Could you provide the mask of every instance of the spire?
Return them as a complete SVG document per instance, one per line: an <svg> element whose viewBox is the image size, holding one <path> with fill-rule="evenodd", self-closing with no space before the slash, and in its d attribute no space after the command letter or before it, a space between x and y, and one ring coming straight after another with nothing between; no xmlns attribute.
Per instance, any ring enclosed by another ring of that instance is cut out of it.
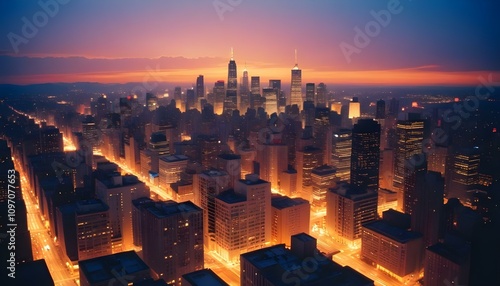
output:
<svg viewBox="0 0 500 286"><path fill-rule="evenodd" d="M295 49L295 65L293 69L296 70L300 69L299 68L298 66L297 55L297 49Z"/></svg>
<svg viewBox="0 0 500 286"><path fill-rule="evenodd" d="M244 71L243 69L244 72L247 71L246 66L246 62L245 60Z"/></svg>
<svg viewBox="0 0 500 286"><path fill-rule="evenodd" d="M234 54L233 47L231 47L231 59L229 60L233 61L234 59Z"/></svg>

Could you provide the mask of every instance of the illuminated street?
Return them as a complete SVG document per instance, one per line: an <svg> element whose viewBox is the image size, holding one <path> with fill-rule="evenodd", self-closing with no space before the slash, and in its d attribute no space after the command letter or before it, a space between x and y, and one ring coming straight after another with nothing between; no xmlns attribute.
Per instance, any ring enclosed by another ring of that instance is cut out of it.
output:
<svg viewBox="0 0 500 286"><path fill-rule="evenodd" d="M61 249L54 243L54 239L50 236L48 230L44 225L44 220L42 220L42 216L37 204L36 200L32 191L27 183L26 178L20 167L15 159L16 165L16 169L19 170L21 181L21 186L27 210L27 214L28 228L30 232L32 243L33 256L34 260L41 259L45 259L50 272L56 285L61 286L78 285L76 281L78 280L78 271L71 275L69 268L67 268Z"/></svg>

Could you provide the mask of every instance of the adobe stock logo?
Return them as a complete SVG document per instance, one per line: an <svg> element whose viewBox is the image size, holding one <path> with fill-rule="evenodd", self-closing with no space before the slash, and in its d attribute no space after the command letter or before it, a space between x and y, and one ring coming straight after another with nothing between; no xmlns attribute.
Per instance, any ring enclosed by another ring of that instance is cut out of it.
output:
<svg viewBox="0 0 500 286"><path fill-rule="evenodd" d="M387 5L387 9L383 9L377 12L373 10L369 12L374 19L365 24L364 30L357 26L354 27L355 34L353 40L353 45L350 44L344 41L339 46L348 64L353 60L351 58L354 53L358 54L371 43L371 38L377 37L381 32L381 30L389 25L392 19L392 15L396 15L401 13L403 9L399 0L390 0Z"/></svg>
<svg viewBox="0 0 500 286"><path fill-rule="evenodd" d="M67 4L70 0L51 0L43 1L41 0L37 2L41 9L32 15L31 20L26 17L22 17L21 20L23 24L21 28L21 32L22 36L13 32L8 33L7 36L13 49L16 54L19 52L19 45L28 43L30 39L34 38L37 34L39 30L47 25L49 21L49 17L52 18L58 14L60 6Z"/></svg>

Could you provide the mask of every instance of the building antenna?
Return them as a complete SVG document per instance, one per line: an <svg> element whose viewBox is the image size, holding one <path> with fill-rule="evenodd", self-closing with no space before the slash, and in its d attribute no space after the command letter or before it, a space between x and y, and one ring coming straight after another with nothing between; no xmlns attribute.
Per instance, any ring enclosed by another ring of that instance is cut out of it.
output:
<svg viewBox="0 0 500 286"><path fill-rule="evenodd" d="M231 46L231 60L233 60L234 56L233 46L232 48Z"/></svg>

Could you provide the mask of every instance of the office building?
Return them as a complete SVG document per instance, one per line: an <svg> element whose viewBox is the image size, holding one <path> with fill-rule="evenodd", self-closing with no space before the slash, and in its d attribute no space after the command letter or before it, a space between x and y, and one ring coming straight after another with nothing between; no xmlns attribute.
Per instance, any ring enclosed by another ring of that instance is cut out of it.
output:
<svg viewBox="0 0 500 286"><path fill-rule="evenodd" d="M321 149L311 146L306 146L304 149L296 152L297 183L297 187L300 191L299 190L300 195L298 195L312 203L312 180L311 175L313 169L323 164L323 154Z"/></svg>
<svg viewBox="0 0 500 286"><path fill-rule="evenodd" d="M423 246L422 234L413 231L409 231L408 227L401 227L386 218L384 212L384 219L370 222L362 225L361 246L360 258L377 266L377 268L387 273L392 277L403 283L409 274L417 275L420 269L421 253ZM404 214L390 209L388 212L393 212L401 216L405 216Z"/></svg>
<svg viewBox="0 0 500 286"><path fill-rule="evenodd" d="M162 279L171 284L176 285L181 285L181 281L182 275L204 268L203 225L203 218L202 209L198 207L190 201L179 203L172 201L158 202L153 205L145 206L142 212L142 229L143 253L144 261L150 266L153 271L153 278L158 279Z"/></svg>
<svg viewBox="0 0 500 286"><path fill-rule="evenodd" d="M225 261L239 261L239 254L249 251L262 248L271 240L271 187L270 183L261 179L256 174L252 174L243 179L239 180L233 190L228 190L221 193L215 198L215 233L216 251Z"/></svg>
<svg viewBox="0 0 500 286"><path fill-rule="evenodd" d="M358 99L358 97L353 97L352 101L349 102L349 109L348 118L350 119L359 118L361 115L360 107L360 103Z"/></svg>
<svg viewBox="0 0 500 286"><path fill-rule="evenodd" d="M188 161L188 157L184 155L166 155L159 158L159 185L161 189L167 190L172 182L174 183L180 180L180 175L184 170L187 166Z"/></svg>
<svg viewBox="0 0 500 286"><path fill-rule="evenodd" d="M347 244L353 247L358 247L362 232L361 225L370 222L377 218L377 200L378 196L376 190L372 189L363 190L349 185L345 183L339 183L336 187L329 190L326 196L326 229L328 234L336 240L342 243Z"/></svg>
<svg viewBox="0 0 500 286"><path fill-rule="evenodd" d="M225 99L224 100L224 108L223 113L226 114L231 115L232 111L237 109L238 105L237 104L237 67L233 57L233 52L231 48L231 58L228 64L228 79Z"/></svg>
<svg viewBox="0 0 500 286"><path fill-rule="evenodd" d="M302 72L300 68L298 67L297 58L297 53L295 50L295 66L292 68L291 73L291 82L290 101L290 105L297 105L300 111L301 109L302 111L302 105L303 101L302 94Z"/></svg>
<svg viewBox="0 0 500 286"><path fill-rule="evenodd" d="M193 202L203 210L203 231L205 250L210 251L215 250L215 223L216 219L215 198L222 192L229 189L231 181L229 174L225 171L213 170L207 170L193 176L193 184L194 200Z"/></svg>
<svg viewBox="0 0 500 286"><path fill-rule="evenodd" d="M357 124L354 125L352 132L352 144L350 182L351 186L362 188L369 188L377 190L379 186L379 175L380 153L380 125L372 119L360 119Z"/></svg>
<svg viewBox="0 0 500 286"><path fill-rule="evenodd" d="M277 195L273 195L271 201L271 208L272 212L271 219L272 223L271 230L271 244L284 244L290 247L291 243L290 236L301 233L309 233L310 219L310 205L308 201L301 198L292 198L285 196Z"/></svg>
<svg viewBox="0 0 500 286"><path fill-rule="evenodd" d="M341 129L337 132L333 132L332 143L332 155L331 162L332 166L337 169L337 176L341 182L342 181L349 182L351 175L351 164L352 142L352 131L348 129Z"/></svg>
<svg viewBox="0 0 500 286"><path fill-rule="evenodd" d="M130 249L133 245L132 218L132 200L150 196L150 191L148 187L135 176L131 175L121 176L118 172L113 173L97 177L95 181L96 197L105 203L109 208L109 213L112 248L112 253L116 253L126 249Z"/></svg>
<svg viewBox="0 0 500 286"><path fill-rule="evenodd" d="M240 286L246 286L255 285L280 286L291 285L292 283L299 284L303 286L324 285L350 285L369 286L374 285L374 282L348 266L343 267L325 256L318 251L316 247L316 239L304 233L293 235L290 249L286 248L284 244L280 244L249 252L241 255L240 272ZM308 263L304 265L304 261L313 261L315 268L310 267Z"/></svg>
<svg viewBox="0 0 500 286"><path fill-rule="evenodd" d="M312 195L312 206L318 210L323 210L326 206L326 194L329 188L335 187L338 181L336 171L336 169L331 166L327 165L322 165L315 168L311 170L312 188L313 186Z"/></svg>

